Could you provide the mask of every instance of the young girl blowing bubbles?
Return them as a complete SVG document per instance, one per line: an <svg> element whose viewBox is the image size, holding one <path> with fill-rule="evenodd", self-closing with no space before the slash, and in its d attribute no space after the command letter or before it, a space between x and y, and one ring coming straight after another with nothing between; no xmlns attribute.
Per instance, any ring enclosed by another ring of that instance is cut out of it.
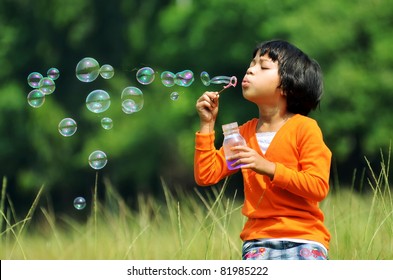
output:
<svg viewBox="0 0 393 280"><path fill-rule="evenodd" d="M196 107L200 120L200 128L195 137L194 177L198 185L209 186L214 184L237 171L228 169L226 161L236 160L231 167L241 167L244 185L244 203L242 212L248 219L240 235L243 242L242 259L326 260L328 254L330 234L324 224L324 216L318 204L328 195L331 158L331 152L324 142L322 133L316 121L306 116L319 105L323 89L322 73L319 64L296 47L286 41L275 40L262 43L254 50L252 60L242 81L242 89L244 98L256 104L259 110L259 117L252 119L240 126L240 132L247 142L247 146L237 146L232 148L236 155L226 160L222 146L218 151L214 145L215 136L214 127L219 108L219 95L215 92L206 92L196 101Z"/></svg>

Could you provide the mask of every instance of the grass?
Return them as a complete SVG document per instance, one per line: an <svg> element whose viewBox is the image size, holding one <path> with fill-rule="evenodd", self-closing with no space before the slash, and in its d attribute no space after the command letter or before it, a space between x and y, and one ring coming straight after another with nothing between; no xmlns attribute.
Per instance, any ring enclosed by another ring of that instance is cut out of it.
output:
<svg viewBox="0 0 393 280"><path fill-rule="evenodd" d="M113 259L117 260L128 259L150 260L155 259L175 260L200 259L233 259L237 260L241 258L241 241L238 236L246 219L241 214L242 203L236 195L228 196L226 190L228 183L227 179L220 188L198 189L192 192L173 191L162 181L164 201L141 194L137 200L137 207L130 208L109 182L105 182L105 201L101 202L97 200L97 183L93 192L93 206L82 211L90 211L86 221L81 221L69 216L57 216L47 207L40 206L39 202L43 193L43 186L39 191L28 212L24 218L16 219L15 208L6 193L7 182L4 177L0 202L0 259L60 259L64 260L79 259ZM379 173L370 169L372 176L367 180L371 190L368 194L360 193L351 188L334 189L321 205L326 217L326 223L332 235L330 254L330 259L361 260L393 259L393 201L388 178L390 157L386 162L382 160Z"/></svg>
<svg viewBox="0 0 393 280"><path fill-rule="evenodd" d="M390 167L390 150L389 157L386 161L381 152L381 167L379 173L372 169L370 162L366 159L371 176L366 180L371 190L368 194L364 194L357 192L352 189L337 190L333 195L329 195L322 205L326 218L326 223L331 231L332 235L331 248L331 257L335 259L349 259L351 260L364 259L368 260L393 259L393 200L388 176Z"/></svg>

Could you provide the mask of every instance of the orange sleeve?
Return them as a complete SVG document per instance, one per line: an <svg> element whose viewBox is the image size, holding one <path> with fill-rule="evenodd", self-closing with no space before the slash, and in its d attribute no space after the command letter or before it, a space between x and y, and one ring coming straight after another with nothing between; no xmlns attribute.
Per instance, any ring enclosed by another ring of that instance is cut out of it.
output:
<svg viewBox="0 0 393 280"><path fill-rule="evenodd" d="M233 173L227 168L226 163L225 157L222 149L216 150L214 143L215 137L214 132L208 134L204 134L197 132L195 136L195 143L194 166L194 177L197 184L201 186L208 186L213 185L217 183L225 177Z"/></svg>
<svg viewBox="0 0 393 280"><path fill-rule="evenodd" d="M289 168L282 163L276 163L276 171L272 182L273 186L277 186L297 195L314 201L321 201L327 196L329 189L329 179L331 159L331 152L324 143L322 133L316 122L308 122L299 129L296 138L296 144L299 152L298 167L297 169Z"/></svg>

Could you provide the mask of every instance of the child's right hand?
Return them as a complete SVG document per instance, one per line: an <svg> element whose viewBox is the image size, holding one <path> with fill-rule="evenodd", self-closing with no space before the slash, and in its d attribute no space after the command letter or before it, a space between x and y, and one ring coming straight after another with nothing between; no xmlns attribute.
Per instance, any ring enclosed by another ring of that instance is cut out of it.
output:
<svg viewBox="0 0 393 280"><path fill-rule="evenodd" d="M218 103L219 96L217 92L206 92L197 100L196 104L196 108L200 118L201 126L201 131L199 132L211 132L214 127L214 124L218 113L219 101ZM210 131L204 131L204 128L206 128Z"/></svg>

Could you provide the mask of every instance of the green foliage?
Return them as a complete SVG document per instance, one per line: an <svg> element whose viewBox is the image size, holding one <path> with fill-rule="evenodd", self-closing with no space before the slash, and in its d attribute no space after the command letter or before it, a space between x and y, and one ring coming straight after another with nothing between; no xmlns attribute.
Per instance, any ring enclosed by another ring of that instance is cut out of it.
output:
<svg viewBox="0 0 393 280"><path fill-rule="evenodd" d="M0 174L7 177L17 192L25 192L45 184L47 190L63 195L80 190L89 191L94 173L87 164L87 158L92 149L101 149L108 153L109 161L100 178L109 178L122 192L134 194L140 191L157 192L161 176L171 184L189 188L193 186L192 163L194 134L198 127L198 119L195 112L195 100L206 90L217 90L221 87L204 87L199 80L199 73L206 70L211 76L224 75L236 75L240 82L249 63L254 46L258 41L280 38L289 40L320 62L325 75L325 93L320 110L311 115L318 120L341 174L341 181L348 182L354 168L361 168L365 165L364 154L374 163L379 149L388 146L393 136L390 119L393 88L392 72L393 55L389 48L393 43L391 34L393 9L388 0L348 1L253 1L216 0L208 1L162 1L156 0L107 2L102 0L43 1L3 0L0 4L0 82L0 129L2 136L0 140ZM25 98L29 90L26 80L27 75L34 70L43 73L51 67L58 67L61 72L56 91L48 97L42 108L34 109L28 106ZM242 99L240 86L224 93L220 101L221 109L216 129L218 145L221 137L220 124L232 121L243 122L257 115L256 107ZM114 119L114 127L110 132L99 128L99 117L87 112L84 101L89 91L97 88L107 89L112 95L112 105L108 113ZM74 77L76 63L85 56L95 57L101 64L108 63L115 67L115 77L107 82L100 78L92 84L82 84ZM124 115L119 108L121 90L127 86L140 86L144 93L146 105L142 111L132 115ZM187 69L193 70L196 80L190 88L166 88L160 83L159 74L165 70L176 72ZM78 123L78 133L69 139L59 136L56 125L63 117L74 117ZM135 71L142 66L149 66L157 71L155 82L143 88L135 81ZM181 95L177 102L170 101L168 94L173 90L179 91Z"/></svg>

